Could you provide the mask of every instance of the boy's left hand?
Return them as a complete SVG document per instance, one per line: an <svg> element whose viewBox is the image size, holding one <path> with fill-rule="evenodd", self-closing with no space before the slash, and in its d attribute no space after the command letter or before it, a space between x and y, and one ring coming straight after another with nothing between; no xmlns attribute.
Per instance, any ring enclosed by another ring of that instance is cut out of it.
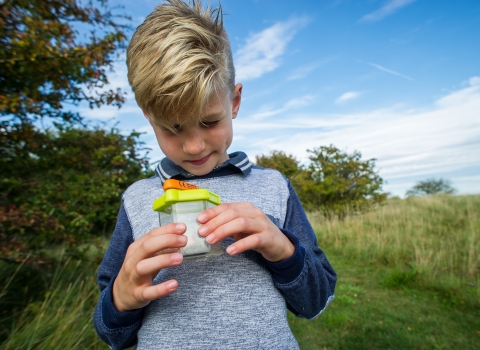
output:
<svg viewBox="0 0 480 350"><path fill-rule="evenodd" d="M256 251L269 261L276 262L286 259L293 255L295 249L293 244L263 212L250 203L226 203L206 210L199 214L197 218L198 222L203 225L199 228L199 234L205 237L210 244L214 244L228 237L233 237L236 241L227 248L228 255L235 255L250 249Z"/></svg>

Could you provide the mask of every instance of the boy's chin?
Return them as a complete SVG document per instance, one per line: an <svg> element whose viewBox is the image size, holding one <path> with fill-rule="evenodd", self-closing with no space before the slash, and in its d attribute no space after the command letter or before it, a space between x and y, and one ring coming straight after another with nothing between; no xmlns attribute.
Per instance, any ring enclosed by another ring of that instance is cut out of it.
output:
<svg viewBox="0 0 480 350"><path fill-rule="evenodd" d="M187 162L183 162L183 164L177 164L179 165L187 172L193 175L198 176L206 175L207 174L213 170L214 166L213 166L209 164L203 164L200 166L196 166Z"/></svg>
<svg viewBox="0 0 480 350"><path fill-rule="evenodd" d="M206 175L212 171L214 167L215 166L204 166L200 167L188 166L187 170L186 168L185 170L189 173L196 176L201 176Z"/></svg>
<svg viewBox="0 0 480 350"><path fill-rule="evenodd" d="M208 160L203 164L199 166L196 166L185 161L182 167L189 173L196 176L201 176L209 174L216 166L228 160L228 155L225 157L218 157L217 155L213 154L212 154Z"/></svg>

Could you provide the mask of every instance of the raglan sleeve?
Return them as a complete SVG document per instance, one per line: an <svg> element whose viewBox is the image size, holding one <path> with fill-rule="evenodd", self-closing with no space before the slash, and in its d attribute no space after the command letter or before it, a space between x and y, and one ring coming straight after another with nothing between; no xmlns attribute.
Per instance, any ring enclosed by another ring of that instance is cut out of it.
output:
<svg viewBox="0 0 480 350"><path fill-rule="evenodd" d="M99 337L113 349L123 349L134 346L137 342L137 332L140 327L143 316L143 309L124 312L119 312L113 303L112 292L113 283L121 268L128 248L133 241L133 236L130 223L122 202L115 228L110 243L99 268L97 278L97 282L100 289L100 296L94 312L93 323Z"/></svg>
<svg viewBox="0 0 480 350"><path fill-rule="evenodd" d="M318 247L317 238L296 193L288 181L288 188L289 194L284 225L280 229L289 239L295 247L295 252L290 258L277 262L264 261L272 275L275 285L285 298L288 309L297 316L312 319L322 313L334 297L334 292L337 276L323 251Z"/></svg>

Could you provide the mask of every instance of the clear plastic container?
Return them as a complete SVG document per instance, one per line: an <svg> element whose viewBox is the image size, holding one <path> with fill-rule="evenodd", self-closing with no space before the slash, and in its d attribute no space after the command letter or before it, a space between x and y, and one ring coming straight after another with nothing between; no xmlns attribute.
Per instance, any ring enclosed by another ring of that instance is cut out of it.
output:
<svg viewBox="0 0 480 350"><path fill-rule="evenodd" d="M198 232L200 225L197 220L197 216L203 211L221 203L219 196L205 189L182 190L174 189L167 189L165 194L154 201L153 209L159 213L159 217L160 227L175 222L181 222L185 224L187 228L184 234L188 239L186 246L180 249L180 253L186 258L208 257L222 254L222 249L221 242L212 245L207 242L205 238L200 236Z"/></svg>

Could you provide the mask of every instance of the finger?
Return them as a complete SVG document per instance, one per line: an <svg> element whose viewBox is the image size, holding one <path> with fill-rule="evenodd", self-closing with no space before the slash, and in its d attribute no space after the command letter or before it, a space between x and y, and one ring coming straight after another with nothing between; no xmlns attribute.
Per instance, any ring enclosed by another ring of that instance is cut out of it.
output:
<svg viewBox="0 0 480 350"><path fill-rule="evenodd" d="M168 254L172 253L179 252L179 248L169 248L164 250L163 250L156 253L155 254L155 255Z"/></svg>
<svg viewBox="0 0 480 350"><path fill-rule="evenodd" d="M229 255L235 255L250 250L254 250L260 253L267 261L276 262L288 258L294 254L295 250L294 246L285 235L278 230L277 234L267 233L256 234L243 237L229 246L226 250Z"/></svg>
<svg viewBox="0 0 480 350"><path fill-rule="evenodd" d="M132 243L132 246L137 246L141 244L146 240L150 239L150 238L159 236L167 234L183 234L186 230L186 225L183 223L170 223L170 224L163 226L156 227L147 233L136 240Z"/></svg>
<svg viewBox="0 0 480 350"><path fill-rule="evenodd" d="M263 213L258 209L249 203L234 203L234 204L226 206L220 209L217 213L200 227L198 233L200 235L205 237L215 231L221 226L229 222L241 217L246 218L253 218L257 217Z"/></svg>
<svg viewBox="0 0 480 350"><path fill-rule="evenodd" d="M156 256L158 252L168 249L180 248L185 246L187 243L187 237L183 235L169 234L163 234L165 235L151 237L147 240L144 240L134 251L129 258L130 262L136 265L140 261Z"/></svg>
<svg viewBox="0 0 480 350"><path fill-rule="evenodd" d="M137 264L137 268L136 270L138 275L142 276L154 274L157 274L161 269L179 265L183 260L183 255L179 253L174 253L172 254L164 254L156 256L146 259L142 260Z"/></svg>
<svg viewBox="0 0 480 350"><path fill-rule="evenodd" d="M266 235L258 234L250 235L235 242L228 246L226 250L229 255L236 255L249 250L261 251L263 247L267 245L266 240Z"/></svg>
<svg viewBox="0 0 480 350"><path fill-rule="evenodd" d="M214 244L228 237L234 237L239 234L252 234L262 232L265 228L262 221L249 218L245 217L238 217L234 219L229 221L218 227L211 233L206 237L207 243Z"/></svg>
<svg viewBox="0 0 480 350"><path fill-rule="evenodd" d="M178 282L175 280L171 280L155 285L143 289L142 294L142 298L147 301L149 301L157 299L165 296L171 293L177 289L178 287Z"/></svg>
<svg viewBox="0 0 480 350"><path fill-rule="evenodd" d="M141 241L143 239L147 239L153 237L160 236L166 234L183 234L186 230L186 225L183 223L178 222L180 223L171 223L164 226L162 226L156 227L138 239L137 241Z"/></svg>
<svg viewBox="0 0 480 350"><path fill-rule="evenodd" d="M153 239L151 238L162 236L167 234L182 235L186 230L186 225L182 223L172 223L167 225L155 228L135 241L131 244L127 251L126 258L127 258L134 254L138 249L144 245L146 241Z"/></svg>
<svg viewBox="0 0 480 350"><path fill-rule="evenodd" d="M244 202L246 203L227 203L221 204L212 208L210 208L200 213L197 217L197 221L201 224L207 223L209 221L223 212L232 208L252 207L254 206L250 203Z"/></svg>

